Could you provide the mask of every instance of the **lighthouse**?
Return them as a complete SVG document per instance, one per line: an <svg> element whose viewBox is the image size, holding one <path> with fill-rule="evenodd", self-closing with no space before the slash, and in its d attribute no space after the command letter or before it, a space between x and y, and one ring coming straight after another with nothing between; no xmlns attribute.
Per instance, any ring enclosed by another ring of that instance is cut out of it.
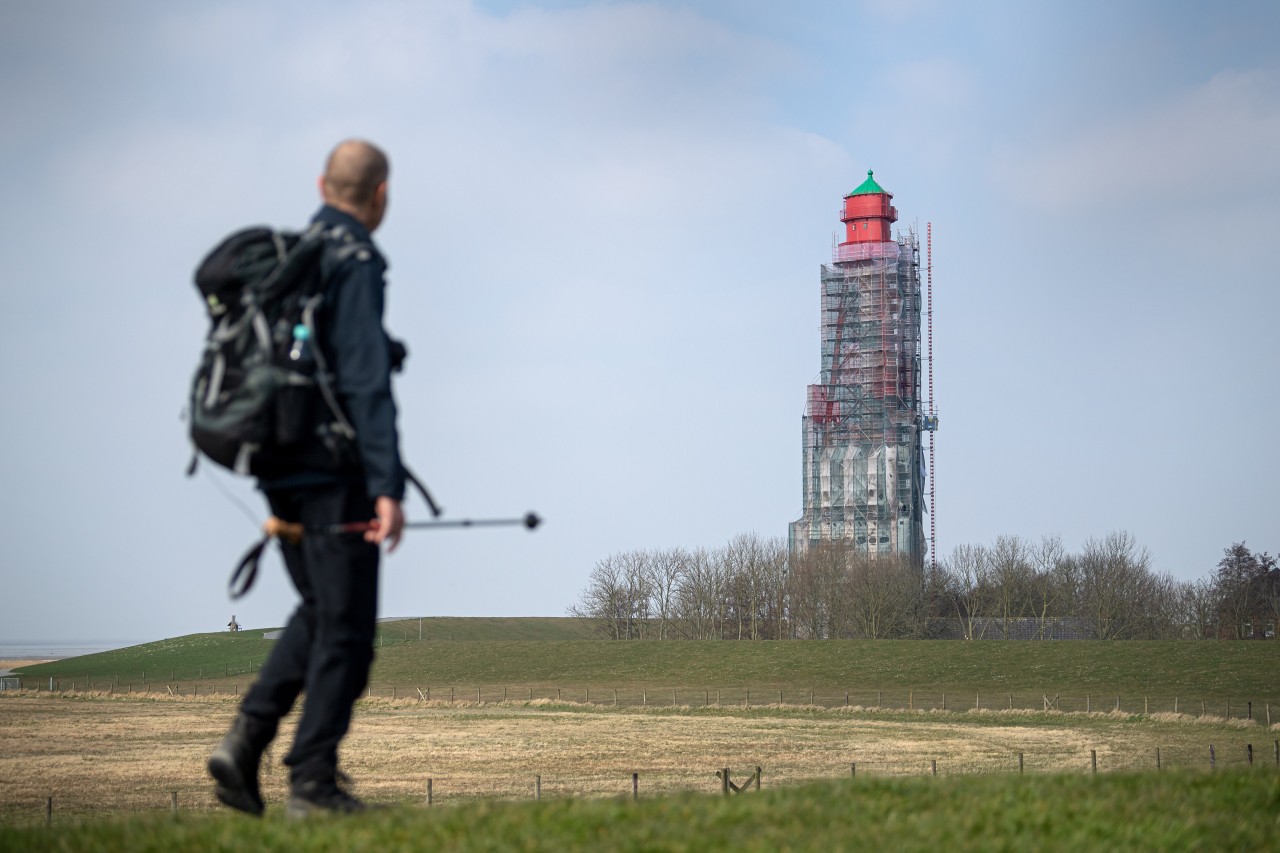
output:
<svg viewBox="0 0 1280 853"><path fill-rule="evenodd" d="M892 194L882 188L869 170L865 181L844 197L840 214L844 240L833 239L832 263L820 266L821 367L817 383L809 385L802 423L802 513L789 527L790 552L802 553L821 542L838 542L862 553L907 555L921 563L926 547L923 521L924 465L921 434L925 426L921 395L921 295L919 239L913 228L894 237L892 228L898 217Z"/></svg>

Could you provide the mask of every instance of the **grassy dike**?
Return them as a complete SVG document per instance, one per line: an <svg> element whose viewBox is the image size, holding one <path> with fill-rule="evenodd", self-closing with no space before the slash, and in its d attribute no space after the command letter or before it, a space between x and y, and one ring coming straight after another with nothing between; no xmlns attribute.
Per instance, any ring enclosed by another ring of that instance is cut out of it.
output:
<svg viewBox="0 0 1280 853"><path fill-rule="evenodd" d="M1001 777L853 779L722 797L686 794L633 802L623 799L532 802L475 802L456 807L399 807L350 818L291 824L276 813L261 822L229 814L153 815L108 819L67 826L8 828L0 839L0 848L8 850L111 851L297 851L435 849L466 851L524 850L735 851L890 849L897 851L1076 850L1275 850L1280 826L1280 775L1270 771Z"/></svg>
<svg viewBox="0 0 1280 853"><path fill-rule="evenodd" d="M700 691L719 687L793 691L866 689L951 691L955 696L978 691L996 696L1006 691L1084 696L1154 696L1280 703L1280 642L1121 642L795 641L718 642L706 641L613 641L557 638L581 630L576 624L524 625L513 619L481 624L482 620L454 620L456 635L494 638L465 640L417 639L417 620L385 623L372 676L373 685L448 686L494 685L611 688L677 688ZM179 682L226 678L251 673L270 651L271 643L259 630L236 633L200 634L23 668L21 672L33 687L52 678L59 681ZM453 634L436 623L424 630L428 637ZM537 633L547 639L504 638ZM571 624L577 620L543 620Z"/></svg>

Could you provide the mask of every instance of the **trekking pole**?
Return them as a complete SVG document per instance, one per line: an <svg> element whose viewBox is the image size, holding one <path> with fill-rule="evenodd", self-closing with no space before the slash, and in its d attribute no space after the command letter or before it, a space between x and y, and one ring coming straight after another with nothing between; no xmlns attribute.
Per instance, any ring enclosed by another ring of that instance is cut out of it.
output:
<svg viewBox="0 0 1280 853"><path fill-rule="evenodd" d="M326 535L336 535L362 533L379 528L378 520L310 525L305 525L299 522L288 522L271 515L264 524L263 531L268 538L273 537L296 544L307 534ZM439 520L407 522L403 525L404 529L426 529L492 526L522 526L530 530L536 529L543 521L535 512L529 512L520 518L502 518Z"/></svg>
<svg viewBox="0 0 1280 853"><path fill-rule="evenodd" d="M229 597L233 600L238 599L248 592L255 580L261 555L271 539L278 538L283 542L298 544L305 535L337 535L362 533L378 529L378 520L312 525L284 521L276 516L272 516L263 524L263 538L244 555L233 572L228 584ZM404 523L404 528L421 529L444 528L461 528L477 526L522 526L531 531L536 529L543 521L535 512L528 512L521 518L511 518L436 520Z"/></svg>

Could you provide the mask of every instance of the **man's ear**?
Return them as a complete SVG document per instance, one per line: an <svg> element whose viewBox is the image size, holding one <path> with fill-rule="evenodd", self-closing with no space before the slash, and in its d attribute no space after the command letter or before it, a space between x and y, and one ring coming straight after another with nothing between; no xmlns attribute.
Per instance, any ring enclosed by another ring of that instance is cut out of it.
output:
<svg viewBox="0 0 1280 853"><path fill-rule="evenodd" d="M325 200L324 176L322 175L317 178L317 186L321 199Z"/></svg>

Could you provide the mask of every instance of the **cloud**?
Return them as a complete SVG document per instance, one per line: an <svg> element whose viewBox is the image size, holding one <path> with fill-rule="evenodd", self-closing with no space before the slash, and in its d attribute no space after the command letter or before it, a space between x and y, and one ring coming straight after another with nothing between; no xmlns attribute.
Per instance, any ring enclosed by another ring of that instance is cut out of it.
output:
<svg viewBox="0 0 1280 853"><path fill-rule="evenodd" d="M1083 128L1070 138L1031 147L1030 143L1002 146L989 165L992 175L1016 198L1035 207L1057 212L1075 212L1100 203L1123 205L1129 199L1142 202L1186 205L1187 214L1205 213L1204 204L1220 205L1229 197L1273 196L1280 186L1280 71L1258 69L1250 71L1221 71L1205 82L1167 101L1110 122Z"/></svg>

